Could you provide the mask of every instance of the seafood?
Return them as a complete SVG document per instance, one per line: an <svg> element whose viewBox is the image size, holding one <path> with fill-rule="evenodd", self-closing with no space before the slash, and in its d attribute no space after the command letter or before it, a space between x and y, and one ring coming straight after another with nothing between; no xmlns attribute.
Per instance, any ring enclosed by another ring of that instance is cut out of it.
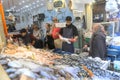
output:
<svg viewBox="0 0 120 80"><path fill-rule="evenodd" d="M14 74L11 74L8 76L12 79L16 77L17 77L17 75L13 73Z"/></svg>
<svg viewBox="0 0 120 80"><path fill-rule="evenodd" d="M51 52L44 50L40 49L42 50L31 48L32 49L28 49L25 47L17 47L11 44L10 44L6 46L8 47L6 48L5 49L3 53L4 55L12 57L21 58L26 58L33 59L35 61L41 63L39 64L53 65L54 63L54 61L53 60L62 58L63 57L57 54L55 54Z"/></svg>
<svg viewBox="0 0 120 80"><path fill-rule="evenodd" d="M44 50L40 49L36 49L34 48L28 49L24 47L18 47L11 45L7 45L9 46L5 49L13 49L17 52L15 53L10 55L6 53L4 53L5 51L1 54L0 55L0 62L8 74L11 79L12 80L21 80L19 79L21 75L25 75L34 79L35 80L102 80L120 80L120 74L115 74L115 72L110 72L109 70L105 70L101 69L101 65L102 67L105 63L106 62L98 58L94 58L85 56L80 54L81 55L75 54L69 55L67 54L61 55Z"/></svg>
<svg viewBox="0 0 120 80"><path fill-rule="evenodd" d="M23 74L34 79L36 78L35 74L31 71L29 70L27 70L21 73Z"/></svg>
<svg viewBox="0 0 120 80"><path fill-rule="evenodd" d="M12 73L18 70L14 68L10 68L5 71L8 73Z"/></svg>
<svg viewBox="0 0 120 80"><path fill-rule="evenodd" d="M3 64L7 64L8 61L6 60L0 60L0 64L5 65Z"/></svg>
<svg viewBox="0 0 120 80"><path fill-rule="evenodd" d="M17 70L15 67L11 66L9 67L13 67L6 70L9 74L10 73L9 75L12 80L14 80L14 78L18 77L22 74L23 74L32 78L36 80L45 80L43 79L48 80L85 80L83 79L89 80L93 80L97 79L99 80L103 78L103 77L107 80L113 79L115 80L119 80L120 76L116 75L113 76L113 73L111 73L107 71L100 69L99 66L100 65L102 65L102 62L98 62L101 63L98 65L98 63L97 64L97 66L93 67L95 66L93 65L88 64L90 65L89 69L95 74L92 78L90 77L89 76L89 75L79 63L79 66L71 65L57 65L57 64L53 66L44 66L40 64L35 63L31 61L29 63L29 60L22 59L18 59L20 60L16 60L24 67L20 68L22 67L17 67ZM84 62L80 62L86 64L89 62L90 63L89 61L95 61L92 59L87 58L89 59L81 59L83 60L79 59ZM75 57L74 55L74 58L70 58L75 60L77 59L74 59ZM107 79L108 75L110 79ZM28 66L23 66L26 65L27 65L28 63ZM96 63L92 63L92 64L96 64ZM15 60L11 61L14 62L14 61ZM71 60L69 61L73 62ZM31 68L32 66L34 68ZM64 57L63 59L65 60ZM30 65L31 67L29 67ZM88 68L88 65L87 66Z"/></svg>
<svg viewBox="0 0 120 80"><path fill-rule="evenodd" d="M21 68L22 67L22 63L21 65L19 61L11 61L13 62L9 62L8 65L10 67L17 68Z"/></svg>

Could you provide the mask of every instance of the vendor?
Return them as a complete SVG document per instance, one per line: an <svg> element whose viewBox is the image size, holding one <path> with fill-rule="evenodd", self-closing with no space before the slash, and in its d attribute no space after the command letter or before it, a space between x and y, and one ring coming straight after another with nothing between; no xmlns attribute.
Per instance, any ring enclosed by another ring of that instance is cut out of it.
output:
<svg viewBox="0 0 120 80"><path fill-rule="evenodd" d="M36 25L34 25L33 30L32 38L33 38L32 42L34 47L37 48L43 48L43 41L41 39L41 35L42 37L41 32L38 26Z"/></svg>
<svg viewBox="0 0 120 80"><path fill-rule="evenodd" d="M54 49L55 48L54 41L54 40L51 33L52 32L51 29L52 31L51 26L49 23L46 23L45 28L46 28L46 32L45 43L45 47L48 46L48 49Z"/></svg>
<svg viewBox="0 0 120 80"><path fill-rule="evenodd" d="M74 53L74 47L73 43L76 42L77 38L78 40L78 32L76 27L71 23L72 19L72 17L71 16L67 16L66 19L66 27L65 27L61 29L59 37L61 38L62 37L68 39L70 43L63 41L62 46L62 50L67 52Z"/></svg>

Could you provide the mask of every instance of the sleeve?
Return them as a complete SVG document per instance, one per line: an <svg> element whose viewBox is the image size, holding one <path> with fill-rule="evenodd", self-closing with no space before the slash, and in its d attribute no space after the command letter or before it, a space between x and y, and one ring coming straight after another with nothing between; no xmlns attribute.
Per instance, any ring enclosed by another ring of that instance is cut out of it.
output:
<svg viewBox="0 0 120 80"><path fill-rule="evenodd" d="M41 39L42 35L41 30L40 32L40 29L38 34L37 39Z"/></svg>
<svg viewBox="0 0 120 80"><path fill-rule="evenodd" d="M24 43L27 47L28 46L30 42L30 39L29 38L25 40Z"/></svg>
<svg viewBox="0 0 120 80"><path fill-rule="evenodd" d="M74 36L78 36L78 32L76 27L74 25L73 30L73 34Z"/></svg>
<svg viewBox="0 0 120 80"><path fill-rule="evenodd" d="M22 37L21 34L17 34L17 35L14 34L12 38L21 38Z"/></svg>
<svg viewBox="0 0 120 80"><path fill-rule="evenodd" d="M106 51L106 45L104 40L102 36L98 35L99 36L96 36L95 40L94 40L96 44L96 46L98 50L97 50L100 57L103 58L105 57ZM96 54L97 54L97 53L96 52Z"/></svg>
<svg viewBox="0 0 120 80"><path fill-rule="evenodd" d="M24 38L26 39L23 39L23 43L27 46L31 43L30 35L28 35Z"/></svg>
<svg viewBox="0 0 120 80"><path fill-rule="evenodd" d="M59 33L61 36L63 33L63 29L62 27Z"/></svg>

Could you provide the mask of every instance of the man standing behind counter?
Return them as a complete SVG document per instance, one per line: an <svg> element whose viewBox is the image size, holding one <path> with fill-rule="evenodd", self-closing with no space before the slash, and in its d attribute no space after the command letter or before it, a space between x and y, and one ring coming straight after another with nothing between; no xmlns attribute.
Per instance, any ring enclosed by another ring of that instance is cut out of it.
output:
<svg viewBox="0 0 120 80"><path fill-rule="evenodd" d="M78 32L76 27L71 23L72 19L72 17L71 16L67 16L66 19L66 27L62 28L60 32L59 37L62 41L63 40L62 46L62 50L67 52L74 53L74 44L73 43L77 41L78 37Z"/></svg>

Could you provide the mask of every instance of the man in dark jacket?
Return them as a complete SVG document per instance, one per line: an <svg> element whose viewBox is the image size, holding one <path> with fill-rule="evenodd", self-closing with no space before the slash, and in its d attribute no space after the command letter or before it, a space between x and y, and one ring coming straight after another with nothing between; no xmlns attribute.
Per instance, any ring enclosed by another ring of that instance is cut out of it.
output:
<svg viewBox="0 0 120 80"><path fill-rule="evenodd" d="M67 16L66 19L66 27L65 27L61 29L59 37L61 38L62 37L66 39L67 40L69 41L65 42L67 41L63 41L62 46L62 50L67 52L74 53L74 47L73 43L77 40L78 36L78 32L76 27L71 23L72 19L71 16Z"/></svg>
<svg viewBox="0 0 120 80"><path fill-rule="evenodd" d="M28 46L31 42L30 36L27 31L26 29L21 29L20 31L21 35L20 36L22 39L24 45Z"/></svg>
<svg viewBox="0 0 120 80"><path fill-rule="evenodd" d="M93 29L93 34L91 39L90 48L90 56L95 57L100 57L101 59L105 59L105 56L107 51L106 48L107 50L106 43L106 37L105 33L104 28L102 25L98 24L94 24Z"/></svg>

